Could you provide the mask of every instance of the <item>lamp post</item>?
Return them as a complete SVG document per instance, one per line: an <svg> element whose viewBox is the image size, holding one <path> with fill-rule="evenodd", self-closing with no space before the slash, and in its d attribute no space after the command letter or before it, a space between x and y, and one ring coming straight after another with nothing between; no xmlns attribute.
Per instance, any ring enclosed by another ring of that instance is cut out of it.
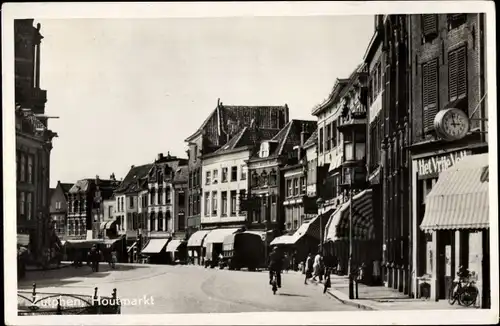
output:
<svg viewBox="0 0 500 326"><path fill-rule="evenodd" d="M349 197L349 249L348 264L349 286L349 298L352 299L354 298L354 286L353 282L354 282L352 271L352 254L353 250L352 227L352 211L353 205L352 201L353 181L356 168L352 167L350 176Z"/></svg>
<svg viewBox="0 0 500 326"><path fill-rule="evenodd" d="M322 256L323 252L323 232L322 213L322 209L324 204L324 200L320 197L319 197L316 202L317 203L319 216L320 222L320 228L319 226L320 234L320 253Z"/></svg>

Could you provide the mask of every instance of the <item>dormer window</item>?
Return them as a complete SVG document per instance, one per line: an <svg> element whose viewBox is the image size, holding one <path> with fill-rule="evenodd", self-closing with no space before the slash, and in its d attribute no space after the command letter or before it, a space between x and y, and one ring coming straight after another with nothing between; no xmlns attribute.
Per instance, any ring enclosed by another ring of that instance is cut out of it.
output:
<svg viewBox="0 0 500 326"><path fill-rule="evenodd" d="M269 142L263 142L261 145L259 153L259 157L264 158L269 156Z"/></svg>

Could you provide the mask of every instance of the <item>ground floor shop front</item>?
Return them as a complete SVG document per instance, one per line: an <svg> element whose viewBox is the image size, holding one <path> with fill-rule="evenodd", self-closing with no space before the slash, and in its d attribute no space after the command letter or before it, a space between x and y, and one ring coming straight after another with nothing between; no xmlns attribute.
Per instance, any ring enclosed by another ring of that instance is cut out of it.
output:
<svg viewBox="0 0 500 326"><path fill-rule="evenodd" d="M414 208L414 231L413 262L414 266L413 291L417 297L428 297L435 301L449 298L451 284L456 278L461 265L472 273L471 279L479 291L476 305L485 308L490 306L490 264L489 201L489 169L488 154L475 154L469 151L462 151L457 153L448 153L443 156L425 159L416 163L414 201L418 204ZM427 178L432 170L432 161L448 165L446 169L439 171L437 177Z"/></svg>

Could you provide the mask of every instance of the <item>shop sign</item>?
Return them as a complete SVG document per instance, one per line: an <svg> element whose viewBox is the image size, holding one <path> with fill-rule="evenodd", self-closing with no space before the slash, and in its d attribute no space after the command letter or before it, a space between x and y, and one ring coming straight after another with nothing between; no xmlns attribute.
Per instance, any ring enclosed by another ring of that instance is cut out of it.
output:
<svg viewBox="0 0 500 326"><path fill-rule="evenodd" d="M421 159L417 161L418 175L419 179L425 178L434 177L438 176L441 172L454 165L462 159L467 156L471 155L471 151L467 150L461 150L463 151L448 153L443 155L426 158Z"/></svg>

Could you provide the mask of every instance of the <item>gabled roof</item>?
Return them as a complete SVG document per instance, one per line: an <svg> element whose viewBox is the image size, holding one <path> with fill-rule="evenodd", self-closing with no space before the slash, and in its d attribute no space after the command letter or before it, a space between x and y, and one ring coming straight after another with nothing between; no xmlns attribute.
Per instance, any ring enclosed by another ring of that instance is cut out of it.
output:
<svg viewBox="0 0 500 326"><path fill-rule="evenodd" d="M62 186L61 187L65 194L69 192L69 191L73 185L73 183L58 183Z"/></svg>
<svg viewBox="0 0 500 326"><path fill-rule="evenodd" d="M318 133L318 129L316 128L310 137L305 142L303 146L303 148L308 148L317 144Z"/></svg>
<svg viewBox="0 0 500 326"><path fill-rule="evenodd" d="M218 102L217 106L210 114L200 127L190 136L185 140L188 142L195 136L201 132L205 132L208 137L212 137L211 142L216 145L219 141L214 137L229 136L233 136L237 133L244 127L250 125L252 120L256 121L257 125L263 129L280 129L288 122L289 116L289 110L287 105L281 106L254 106L232 105L225 105L221 102ZM217 136L207 131L215 126L211 124L214 123L217 130Z"/></svg>
<svg viewBox="0 0 500 326"><path fill-rule="evenodd" d="M179 166L175 172L174 176L173 183L187 183L188 181L188 166L186 165L182 166Z"/></svg>
<svg viewBox="0 0 500 326"><path fill-rule="evenodd" d="M272 140L278 141L278 146L272 155L280 156L292 151L294 146L300 145L301 132L304 131L308 134L312 134L317 127L317 122L309 120L291 120L286 127L281 130Z"/></svg>
<svg viewBox="0 0 500 326"><path fill-rule="evenodd" d="M140 180L146 176L150 170L153 164L147 164L139 166L134 166L130 169L128 173L117 189L115 191L116 193L120 193L138 191L141 189Z"/></svg>
<svg viewBox="0 0 500 326"><path fill-rule="evenodd" d="M245 127L232 138L222 147L212 154L215 155L222 154L244 146L252 146L258 144L264 140L268 140L274 137L279 131L278 129L264 129L249 127Z"/></svg>
<svg viewBox="0 0 500 326"><path fill-rule="evenodd" d="M100 179L91 179L89 178L87 179L78 180L70 189L68 193L74 194L79 193L83 193L87 192L91 190L93 186L98 186L102 194L106 194L110 191L113 192L119 185L119 181L114 180Z"/></svg>

